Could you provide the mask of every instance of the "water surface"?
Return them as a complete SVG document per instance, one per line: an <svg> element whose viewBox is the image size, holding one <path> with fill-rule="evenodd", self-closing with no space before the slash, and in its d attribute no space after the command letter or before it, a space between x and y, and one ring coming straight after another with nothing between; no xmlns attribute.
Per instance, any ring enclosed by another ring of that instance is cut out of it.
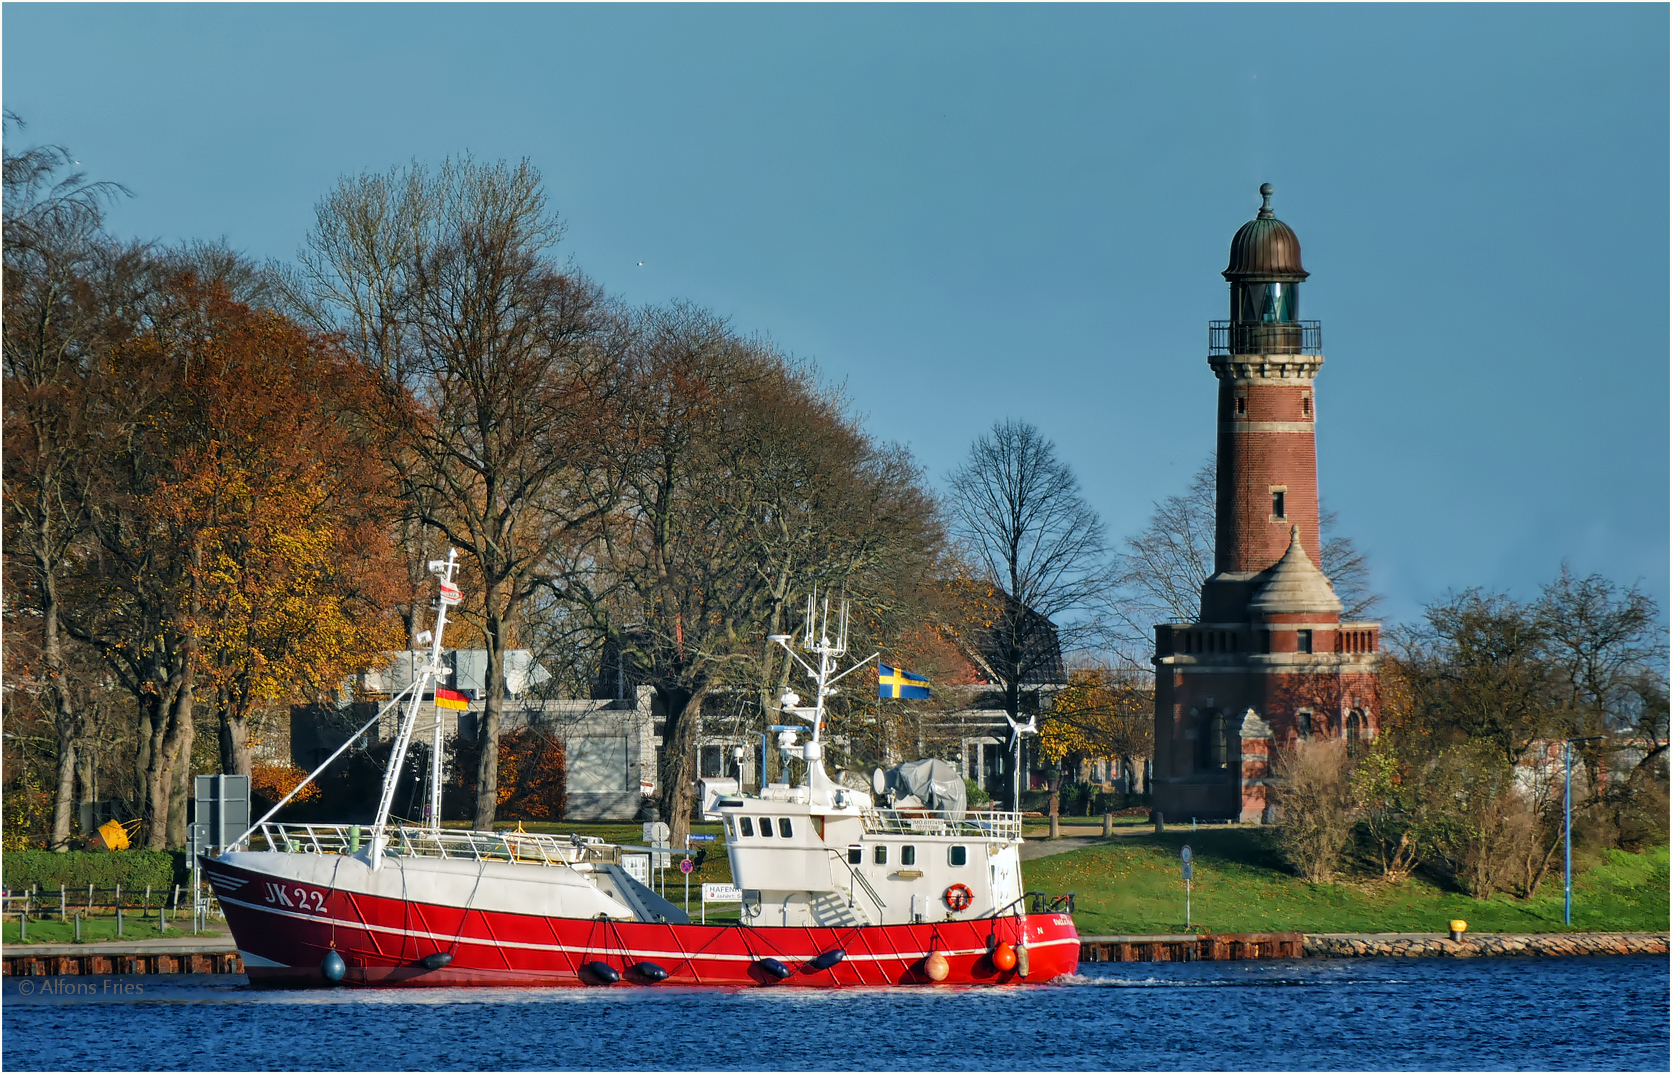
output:
<svg viewBox="0 0 1672 1074"><path fill-rule="evenodd" d="M860 989L824 992L784 988L713 990L651 988L271 991L250 989L240 977L5 978L2 1059L7 1069L355 1069L1058 1070L1062 1069L1377 1070L1669 1069L1668 964L1665 958L1620 958L1428 960L1296 960L1236 963L1085 964L1071 980L1020 989Z"/></svg>

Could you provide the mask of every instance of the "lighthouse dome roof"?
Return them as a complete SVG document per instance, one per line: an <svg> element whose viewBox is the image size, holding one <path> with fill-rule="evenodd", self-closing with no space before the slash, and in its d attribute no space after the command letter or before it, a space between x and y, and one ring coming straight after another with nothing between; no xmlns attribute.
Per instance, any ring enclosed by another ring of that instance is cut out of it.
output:
<svg viewBox="0 0 1672 1074"><path fill-rule="evenodd" d="M1300 241L1290 226L1275 218L1269 203L1274 189L1268 182L1260 187L1263 203L1256 218L1244 224L1236 233L1231 243L1229 265L1222 275L1229 281L1258 281L1301 282L1309 275L1302 267Z"/></svg>
<svg viewBox="0 0 1672 1074"><path fill-rule="evenodd" d="M1326 577L1310 560L1301 544L1299 526L1291 528L1291 541L1283 557L1264 573L1264 579L1250 601L1250 610L1266 614L1305 613L1341 613L1342 605Z"/></svg>

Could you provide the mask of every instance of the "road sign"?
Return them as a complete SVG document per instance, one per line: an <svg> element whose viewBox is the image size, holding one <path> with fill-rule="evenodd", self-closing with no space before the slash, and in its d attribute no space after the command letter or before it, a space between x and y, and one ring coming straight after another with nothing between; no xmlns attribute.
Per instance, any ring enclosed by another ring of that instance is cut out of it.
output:
<svg viewBox="0 0 1672 1074"><path fill-rule="evenodd" d="M742 899L742 892L740 888L732 884L722 883L703 883L702 888L702 898L704 902L729 903L740 903Z"/></svg>
<svg viewBox="0 0 1672 1074"><path fill-rule="evenodd" d="M650 854L624 853L621 858L621 863L625 872L635 880L648 886L650 882Z"/></svg>
<svg viewBox="0 0 1672 1074"><path fill-rule="evenodd" d="M671 834L671 830L668 823L657 821L643 823L642 827L643 833L643 840L646 844L657 845L665 845Z"/></svg>
<svg viewBox="0 0 1672 1074"><path fill-rule="evenodd" d="M695 871L695 864L693 860L689 858L683 858L679 864L679 870L683 873L688 875Z"/></svg>
<svg viewBox="0 0 1672 1074"><path fill-rule="evenodd" d="M1181 860L1185 862L1192 862L1192 851L1189 845L1183 845L1181 852Z"/></svg>
<svg viewBox="0 0 1672 1074"><path fill-rule="evenodd" d="M688 835L688 841L693 842L713 842L717 840L717 836L713 834L697 834L693 833Z"/></svg>
<svg viewBox="0 0 1672 1074"><path fill-rule="evenodd" d="M1193 879L1193 863L1189 861L1182 862L1182 879L1187 880Z"/></svg>

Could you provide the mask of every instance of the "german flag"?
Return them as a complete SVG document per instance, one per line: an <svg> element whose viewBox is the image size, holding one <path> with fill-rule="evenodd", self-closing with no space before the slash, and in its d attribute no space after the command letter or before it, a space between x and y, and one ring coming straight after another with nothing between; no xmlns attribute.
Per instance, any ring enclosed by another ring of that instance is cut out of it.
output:
<svg viewBox="0 0 1672 1074"><path fill-rule="evenodd" d="M437 687L434 692L434 703L437 708L441 708L465 711L468 707L468 700L462 693L449 689Z"/></svg>

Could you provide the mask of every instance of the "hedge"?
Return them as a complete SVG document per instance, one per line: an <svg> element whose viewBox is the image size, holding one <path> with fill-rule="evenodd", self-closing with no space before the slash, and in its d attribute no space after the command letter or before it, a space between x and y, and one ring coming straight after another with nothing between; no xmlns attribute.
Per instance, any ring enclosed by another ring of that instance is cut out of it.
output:
<svg viewBox="0 0 1672 1074"><path fill-rule="evenodd" d="M184 877L184 853L134 849L123 851L78 851L56 852L41 850L7 851L0 858L0 869L5 887L14 892L36 887L43 891L57 891L61 885L71 890L85 890L90 883L99 889L109 889L119 884L130 890L151 887L160 890L171 887Z"/></svg>

